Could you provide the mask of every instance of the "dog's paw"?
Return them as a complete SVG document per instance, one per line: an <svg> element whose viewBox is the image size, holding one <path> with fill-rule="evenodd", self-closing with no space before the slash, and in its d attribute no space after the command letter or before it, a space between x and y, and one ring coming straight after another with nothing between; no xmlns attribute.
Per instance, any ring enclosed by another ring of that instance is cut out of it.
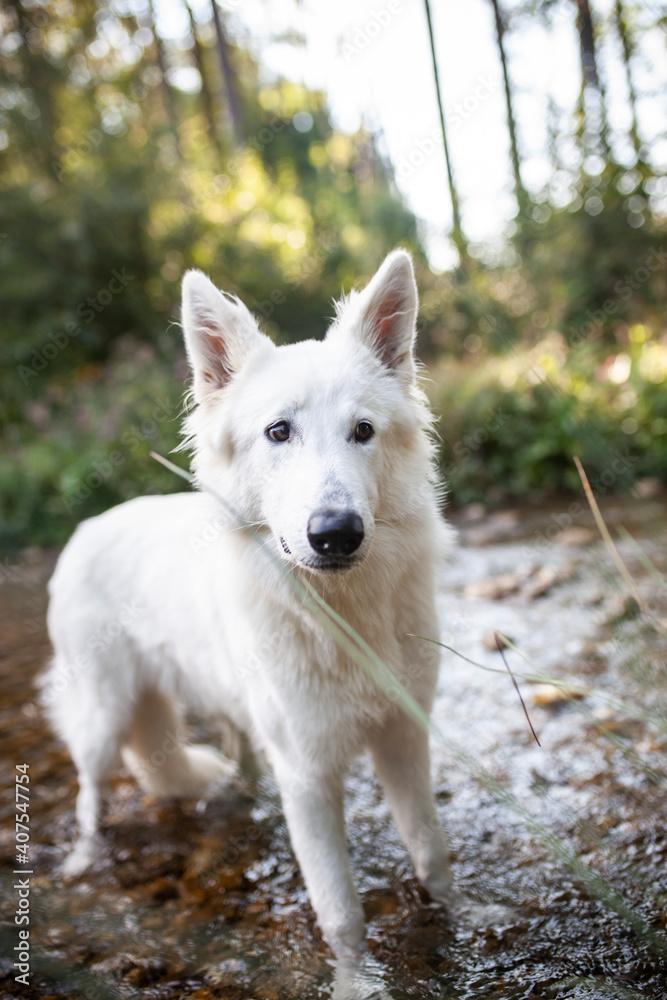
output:
<svg viewBox="0 0 667 1000"><path fill-rule="evenodd" d="M213 795L222 790L229 781L238 775L238 765L206 745L193 745L185 748L192 783L188 789L188 794L205 796Z"/></svg>
<svg viewBox="0 0 667 1000"><path fill-rule="evenodd" d="M86 873L103 854L103 843L99 834L80 838L60 866L59 873L64 879L75 879Z"/></svg>
<svg viewBox="0 0 667 1000"><path fill-rule="evenodd" d="M185 745L175 747L169 755L164 754L160 764L148 763L130 747L124 747L122 753L123 761L136 778L145 793L159 797L174 798L209 798L218 795L238 773L238 766L211 747L204 745Z"/></svg>
<svg viewBox="0 0 667 1000"><path fill-rule="evenodd" d="M468 926L477 928L488 927L508 926L516 922L517 918L516 912L507 906L499 904L490 904L477 902L470 899L455 888L450 879L444 879L439 883L425 885L432 900L431 907L443 907L455 921Z"/></svg>
<svg viewBox="0 0 667 1000"><path fill-rule="evenodd" d="M456 898L457 895L453 887L453 882L451 873L447 867L441 871L436 875L422 881L422 885L426 889L434 904L449 908Z"/></svg>
<svg viewBox="0 0 667 1000"><path fill-rule="evenodd" d="M320 920L323 936L338 959L344 962L357 963L366 951L367 947L365 923L361 907L350 904L344 920L327 920L322 916Z"/></svg>
<svg viewBox="0 0 667 1000"><path fill-rule="evenodd" d="M350 959L338 959L333 963L335 972L330 994L331 1000L394 1000L387 986L389 975L388 971L375 959L368 953L364 953L354 961Z"/></svg>

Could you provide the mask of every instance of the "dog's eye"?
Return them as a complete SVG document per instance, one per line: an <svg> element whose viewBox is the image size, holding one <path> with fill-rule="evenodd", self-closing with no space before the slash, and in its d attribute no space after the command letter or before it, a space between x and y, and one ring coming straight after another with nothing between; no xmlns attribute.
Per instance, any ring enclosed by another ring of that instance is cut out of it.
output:
<svg viewBox="0 0 667 1000"><path fill-rule="evenodd" d="M270 439L276 442L284 442L288 440L290 435L290 424L286 421L280 421L266 429L266 433Z"/></svg>
<svg viewBox="0 0 667 1000"><path fill-rule="evenodd" d="M366 420L361 420L357 425L355 432L355 440L359 442L366 442L373 436L374 432L372 424Z"/></svg>

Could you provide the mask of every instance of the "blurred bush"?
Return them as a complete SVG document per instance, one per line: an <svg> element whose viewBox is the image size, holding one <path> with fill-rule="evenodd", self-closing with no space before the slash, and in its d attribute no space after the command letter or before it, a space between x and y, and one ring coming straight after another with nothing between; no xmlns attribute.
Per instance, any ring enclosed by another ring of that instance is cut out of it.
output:
<svg viewBox="0 0 667 1000"><path fill-rule="evenodd" d="M62 543L78 521L140 492L179 490L183 484L147 457L151 447L165 453L177 443L181 397L187 375L178 324L179 282L186 267L202 267L223 289L238 293L271 335L284 342L323 334L332 311L331 299L373 274L383 255L399 243L415 253L421 296L420 355L430 364L433 402L441 414L442 464L455 503L578 488L571 460L578 453L593 475L602 475L627 452L630 457L609 488L625 489L635 475L667 476L665 381L667 337L661 311L667 291L663 236L649 204L663 182L641 164L627 169L609 162L595 178L580 172L575 202L558 210L545 198L525 203L498 259L484 263L472 256L454 274L434 275L425 264L416 221L395 192L391 170L366 130L350 136L333 129L323 95L286 81L264 82L250 53L194 19L189 37L165 43L156 32L149 6L88 0L76 5L13 1L2 9L0 119L0 287L3 321L0 362L0 545ZM197 87L175 86L184 74L195 72Z"/></svg>

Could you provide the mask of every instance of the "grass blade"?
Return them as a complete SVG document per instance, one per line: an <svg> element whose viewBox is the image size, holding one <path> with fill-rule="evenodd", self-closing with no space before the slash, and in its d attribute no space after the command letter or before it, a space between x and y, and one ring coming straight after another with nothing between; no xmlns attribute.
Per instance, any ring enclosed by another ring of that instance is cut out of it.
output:
<svg viewBox="0 0 667 1000"><path fill-rule="evenodd" d="M541 744L534 728L517 682L506 658L503 645L504 637L502 639L500 633L495 632L494 636L496 643L497 649L501 656L504 664L511 678L521 704L524 714L537 745L541 747Z"/></svg>
<svg viewBox="0 0 667 1000"><path fill-rule="evenodd" d="M581 480L584 491L599 530L615 565L630 594L644 615L659 632L667 633L667 629L653 616L635 582L624 563L607 527L603 518L580 459L575 455L574 461Z"/></svg>

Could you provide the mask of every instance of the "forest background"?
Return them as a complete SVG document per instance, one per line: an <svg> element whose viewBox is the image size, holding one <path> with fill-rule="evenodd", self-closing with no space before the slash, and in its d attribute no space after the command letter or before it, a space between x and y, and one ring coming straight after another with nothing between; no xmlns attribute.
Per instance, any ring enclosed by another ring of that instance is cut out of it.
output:
<svg viewBox="0 0 667 1000"><path fill-rule="evenodd" d="M335 297L370 278L386 252L401 244L414 252L420 289L419 353L428 370L427 388L438 417L439 453L452 504L541 503L580 488L572 457L580 455L598 495L650 488L667 477L667 327L664 311L667 289L667 134L645 134L642 108L665 99L646 66L650 51L665 55L667 16L661 5L626 0L593 6L586 0L488 3L504 107L511 214L499 244L485 246L466 237L455 165L459 137L445 99L432 133L400 163L391 162L380 130L366 123L351 133L336 125L325 93L266 69L238 19L238 4L179 0L186 27L180 35L159 30L167 15L155 0L7 0L0 13L0 317L0 546L60 544L80 520L139 493L180 490L182 483L148 457L151 448L166 453L177 444L187 370L178 326L179 282L187 267L203 268L225 290L237 293L280 343L324 334ZM565 17L570 21L580 69L577 103L571 108L543 105L549 173L539 187L525 183L520 95L514 81L513 42L534 26ZM400 173L418 170L432 143L443 144L443 125L450 169L441 178L451 204L450 242L456 263L445 273L430 264L425 229L400 192ZM624 114L610 116L603 62L612 49L622 73ZM380 44L365 22L344 44ZM281 41L297 49L308 41L295 35ZM446 5L432 4L435 26Z"/></svg>

